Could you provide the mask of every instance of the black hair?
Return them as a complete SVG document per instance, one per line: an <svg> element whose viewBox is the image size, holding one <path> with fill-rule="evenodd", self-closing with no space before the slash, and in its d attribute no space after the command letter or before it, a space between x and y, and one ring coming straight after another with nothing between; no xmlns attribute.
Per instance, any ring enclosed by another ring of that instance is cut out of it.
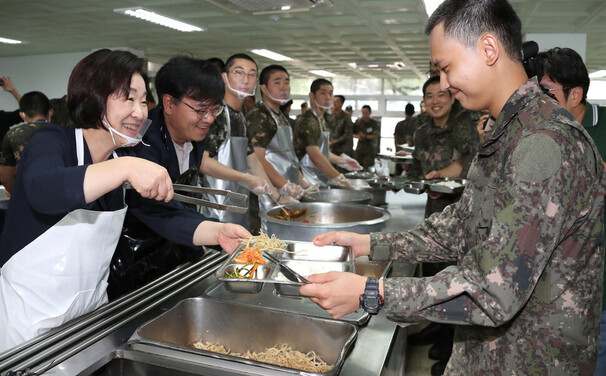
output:
<svg viewBox="0 0 606 376"><path fill-rule="evenodd" d="M425 29L427 36L438 24L443 23L445 37L450 37L467 47L474 47L483 33L489 32L495 34L504 47L509 58L515 61L522 61L521 50L522 44L521 21L511 5L507 0L446 0L436 9L427 22Z"/></svg>
<svg viewBox="0 0 606 376"><path fill-rule="evenodd" d="M413 104L409 103L405 105L405 113L409 115L413 115L415 113L415 109Z"/></svg>
<svg viewBox="0 0 606 376"><path fill-rule="evenodd" d="M308 106L307 102L304 102L301 104L301 108L307 108Z"/></svg>
<svg viewBox="0 0 606 376"><path fill-rule="evenodd" d="M38 91L33 91L27 93L22 96L19 102L19 111L24 113L27 117L32 118L39 116L47 117L51 108L49 99L46 95Z"/></svg>
<svg viewBox="0 0 606 376"><path fill-rule="evenodd" d="M219 71L213 63L207 60L196 59L184 56L178 56L172 58L165 64L160 69L157 73L155 80L155 84L157 92L158 104L162 106L164 94L168 94L176 99L180 100L184 97L189 97L195 101L204 102L210 102L209 105L217 105L221 103L223 99L225 91L224 83Z"/></svg>
<svg viewBox="0 0 606 376"><path fill-rule="evenodd" d="M347 105L349 106L346 106L346 110L353 110L353 107L351 105Z"/></svg>
<svg viewBox="0 0 606 376"><path fill-rule="evenodd" d="M234 60L237 59L242 59L250 61L255 64L255 67L258 68L258 67L254 59L248 55L243 53L238 53L231 56L226 60L224 68L224 72L228 72L234 64Z"/></svg>
<svg viewBox="0 0 606 376"><path fill-rule="evenodd" d="M371 114L372 112L372 110L370 106L368 105L364 105L363 104L362 109L367 108L370 112Z"/></svg>
<svg viewBox="0 0 606 376"><path fill-rule="evenodd" d="M262 85L267 85L269 81L270 77L274 72L279 71L286 73L288 77L290 77L288 71L283 66L275 64L266 67L261 71L259 79L259 84Z"/></svg>
<svg viewBox="0 0 606 376"><path fill-rule="evenodd" d="M221 59L217 57L212 57L208 59L208 61L216 66L220 73L225 71L225 64L222 59Z"/></svg>
<svg viewBox="0 0 606 376"><path fill-rule="evenodd" d="M564 97L567 101L571 89L575 87L581 87L583 91L582 103L586 103L586 98L590 83L590 80L587 69L580 55L572 49L568 48L560 48L556 47L544 52L538 53L537 60L542 67L543 75L548 75L550 79L562 85Z"/></svg>
<svg viewBox="0 0 606 376"><path fill-rule="evenodd" d="M432 76L425 82L422 88L423 96L424 97L426 93L426 90L428 86L436 83L440 84L440 76ZM452 95L450 92L450 91L447 90L450 96Z"/></svg>
<svg viewBox="0 0 606 376"><path fill-rule="evenodd" d="M331 82L323 78L318 78L312 82L310 89L311 93L315 94L322 86L327 85L333 86Z"/></svg>
<svg viewBox="0 0 606 376"><path fill-rule="evenodd" d="M144 70L144 60L127 51L101 49L90 54L84 58L74 67L68 82L68 109L75 126L81 128L103 128L102 119L105 114L107 99L113 94L128 96L132 77L136 72L144 78L146 91L148 87L147 77Z"/></svg>
<svg viewBox="0 0 606 376"><path fill-rule="evenodd" d="M345 97L342 95L334 95L333 99L334 98L339 98L343 104L345 101Z"/></svg>

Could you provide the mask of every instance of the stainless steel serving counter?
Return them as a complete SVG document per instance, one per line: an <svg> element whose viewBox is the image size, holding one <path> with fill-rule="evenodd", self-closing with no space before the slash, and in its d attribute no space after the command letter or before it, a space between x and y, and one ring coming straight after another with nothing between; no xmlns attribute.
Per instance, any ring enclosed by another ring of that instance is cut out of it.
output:
<svg viewBox="0 0 606 376"><path fill-rule="evenodd" d="M10 369L22 369L26 366L33 371L48 375L103 375L107 374L134 375L245 375L283 375L284 373L259 368L258 372L240 368L232 361L228 368L223 360L210 358L205 364L185 362L145 352L145 346L134 347L127 343L138 327L162 314L186 298L203 296L216 281L213 273L227 256L223 254L212 254L207 264L198 269L193 267L181 272L178 282L162 285L158 282L159 287L149 286L145 294L125 302L118 313L108 309L102 323L86 324L86 320L90 314L82 320L80 327L55 331L62 335L59 341L27 356L18 352L10 357L0 355L0 373ZM352 350L343 363L340 374L348 376L389 376L402 374L404 365L406 329L388 321L381 312L358 329L358 335ZM416 219L406 218L407 209L398 204L388 209L392 212L392 218L387 225L387 230L402 230L416 224ZM394 264L391 276L410 276L414 271L414 264ZM32 341L33 348L43 343L46 337ZM115 374L112 368L121 370Z"/></svg>

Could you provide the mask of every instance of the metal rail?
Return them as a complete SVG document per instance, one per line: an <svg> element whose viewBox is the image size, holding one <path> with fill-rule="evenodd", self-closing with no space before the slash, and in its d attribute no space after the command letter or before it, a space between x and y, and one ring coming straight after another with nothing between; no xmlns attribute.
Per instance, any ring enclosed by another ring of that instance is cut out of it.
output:
<svg viewBox="0 0 606 376"><path fill-rule="evenodd" d="M66 359L135 318L143 314L166 300L214 273L221 262L225 260L227 254L216 253L208 255L201 261L183 269L174 271L159 279L105 306L85 317L76 321L61 329L34 339L21 346L2 354L0 361L0 373L13 369L32 369L36 367L43 372ZM52 357L53 361L41 367L41 362L48 361ZM64 349L69 349L69 351L61 353Z"/></svg>

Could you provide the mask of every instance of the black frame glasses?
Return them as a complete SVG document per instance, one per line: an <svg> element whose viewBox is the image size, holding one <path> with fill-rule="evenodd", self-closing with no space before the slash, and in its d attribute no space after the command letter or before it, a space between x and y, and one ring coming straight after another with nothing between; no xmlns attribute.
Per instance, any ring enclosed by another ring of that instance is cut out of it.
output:
<svg viewBox="0 0 606 376"><path fill-rule="evenodd" d="M184 104L195 112L196 112L199 119L201 120L205 119L210 116L214 117L215 118L220 115L223 111L225 106L223 105L219 105L213 109L202 109L198 110L193 107L185 102L176 98L175 99L175 100Z"/></svg>

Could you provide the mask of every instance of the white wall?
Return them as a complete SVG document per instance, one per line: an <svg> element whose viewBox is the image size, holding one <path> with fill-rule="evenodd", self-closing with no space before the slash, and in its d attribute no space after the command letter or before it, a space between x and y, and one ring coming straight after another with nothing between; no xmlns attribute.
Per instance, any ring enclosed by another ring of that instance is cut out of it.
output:
<svg viewBox="0 0 606 376"><path fill-rule="evenodd" d="M49 99L61 97L67 93L67 83L72 70L78 61L90 53L90 50L85 52L14 57L4 57L0 58L0 76L9 76L17 89L22 94L31 91L40 91L47 95ZM18 108L18 105L11 94L0 90L0 110L14 110Z"/></svg>

